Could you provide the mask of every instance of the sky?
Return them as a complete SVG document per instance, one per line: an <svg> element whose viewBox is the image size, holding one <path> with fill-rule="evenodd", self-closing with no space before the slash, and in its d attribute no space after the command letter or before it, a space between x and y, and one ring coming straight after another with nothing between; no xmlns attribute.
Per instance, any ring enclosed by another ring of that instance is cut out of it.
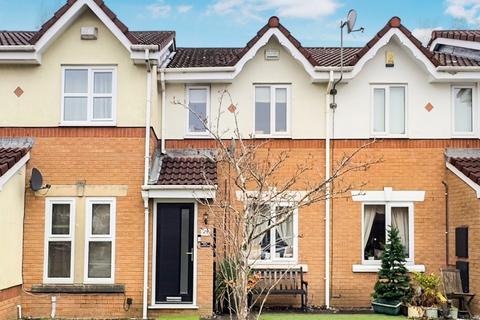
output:
<svg viewBox="0 0 480 320"><path fill-rule="evenodd" d="M279 17L282 24L305 46L339 46L339 24L351 8L356 9L358 16L356 27L364 27L366 32L349 34L345 38L345 46L362 46L378 32L392 16L399 16L402 20L402 24L412 31L421 41L427 41L433 29L474 29L480 26L480 0L105 0L106 3L131 30L176 30L178 47L243 47L268 20L270 16L275 15ZM67 0L0 0L0 30L36 30Z"/></svg>

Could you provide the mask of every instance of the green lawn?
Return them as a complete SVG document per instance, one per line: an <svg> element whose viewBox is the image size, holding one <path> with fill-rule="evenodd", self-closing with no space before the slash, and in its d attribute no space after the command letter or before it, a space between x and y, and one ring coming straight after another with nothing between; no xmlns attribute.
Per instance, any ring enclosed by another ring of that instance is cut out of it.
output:
<svg viewBox="0 0 480 320"><path fill-rule="evenodd" d="M407 318L400 316L396 317L392 316L371 314L315 314L290 313L266 313L261 316L261 320L403 320ZM161 316L158 320L198 320L198 317L194 316Z"/></svg>

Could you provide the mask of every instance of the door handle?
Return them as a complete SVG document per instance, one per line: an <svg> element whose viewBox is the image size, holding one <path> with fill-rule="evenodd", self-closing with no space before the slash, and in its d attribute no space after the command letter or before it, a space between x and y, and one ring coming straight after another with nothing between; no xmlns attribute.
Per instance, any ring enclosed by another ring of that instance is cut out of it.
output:
<svg viewBox="0 0 480 320"><path fill-rule="evenodd" d="M193 253L191 250L190 252L186 252L186 255L189 255L190 257L191 262L195 261L193 259Z"/></svg>
<svg viewBox="0 0 480 320"><path fill-rule="evenodd" d="M193 252L186 252L187 255L193 255Z"/></svg>

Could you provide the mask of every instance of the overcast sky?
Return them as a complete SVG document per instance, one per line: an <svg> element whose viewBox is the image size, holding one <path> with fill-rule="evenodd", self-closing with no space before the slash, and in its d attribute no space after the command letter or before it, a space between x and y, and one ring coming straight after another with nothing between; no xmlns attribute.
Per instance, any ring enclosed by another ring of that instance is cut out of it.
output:
<svg viewBox="0 0 480 320"><path fill-rule="evenodd" d="M177 34L177 46L186 46L213 47L217 46L242 47L264 25L270 16L275 15L279 16L281 21L304 46L337 46L339 42L339 22L352 7L358 11L357 27L365 26L365 34L353 34L346 37L348 46L363 46L393 16L400 16L402 23L424 42L429 36L432 29L444 29L453 28L472 29L479 28L480 20L480 0L174 0L105 0L107 4L131 30L175 30ZM67 0L0 0L0 30L35 30Z"/></svg>

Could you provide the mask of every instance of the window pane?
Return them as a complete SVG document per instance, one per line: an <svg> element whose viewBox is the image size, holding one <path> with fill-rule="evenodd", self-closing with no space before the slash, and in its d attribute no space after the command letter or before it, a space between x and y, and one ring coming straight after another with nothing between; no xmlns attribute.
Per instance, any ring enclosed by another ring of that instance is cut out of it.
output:
<svg viewBox="0 0 480 320"><path fill-rule="evenodd" d="M87 121L87 97L65 97L64 106L64 121Z"/></svg>
<svg viewBox="0 0 480 320"><path fill-rule="evenodd" d="M255 90L255 133L264 134L270 134L271 130L270 124L271 116L270 103L271 99L270 94L270 87L256 87Z"/></svg>
<svg viewBox="0 0 480 320"><path fill-rule="evenodd" d="M101 97L103 98L94 98L93 101L93 118L96 119L111 119L112 117L112 98L107 98Z"/></svg>
<svg viewBox="0 0 480 320"><path fill-rule="evenodd" d="M408 259L409 255L409 216L408 207L391 207L391 214L392 226L398 229L401 241L404 248L404 252Z"/></svg>
<svg viewBox="0 0 480 320"><path fill-rule="evenodd" d="M89 242L88 270L88 278L111 278L111 271L112 243L109 241L104 241L102 242Z"/></svg>
<svg viewBox="0 0 480 320"><path fill-rule="evenodd" d="M365 205L364 210L364 228L363 233L364 255L364 260L379 260L383 252L385 244L385 236L386 232L385 225L385 205Z"/></svg>
<svg viewBox="0 0 480 320"><path fill-rule="evenodd" d="M277 221L285 218L287 215L288 217L285 222L276 227L275 234L276 240L275 258L293 258L293 243L294 239L293 228L293 213L291 208L285 207L277 207L277 212L276 217Z"/></svg>
<svg viewBox="0 0 480 320"><path fill-rule="evenodd" d="M92 204L92 235L110 235L110 204Z"/></svg>
<svg viewBox="0 0 480 320"><path fill-rule="evenodd" d="M52 235L68 235L70 232L70 204L60 204L56 203L52 205L52 227L51 231Z"/></svg>
<svg viewBox="0 0 480 320"><path fill-rule="evenodd" d="M189 89L189 132L205 132L206 130L205 124L207 120L207 89Z"/></svg>
<svg viewBox="0 0 480 320"><path fill-rule="evenodd" d="M276 132L286 132L287 130L287 89L285 88L277 88L276 91L276 95L275 124L275 128Z"/></svg>
<svg viewBox="0 0 480 320"><path fill-rule="evenodd" d="M385 89L375 88L374 91L374 111L373 109L374 115L374 132L385 132Z"/></svg>
<svg viewBox="0 0 480 320"><path fill-rule="evenodd" d="M71 254L71 241L56 241L54 242L49 242L48 247L48 278L70 278Z"/></svg>
<svg viewBox="0 0 480 320"><path fill-rule="evenodd" d="M88 93L88 70L80 69L66 69L65 72L65 84L64 93Z"/></svg>
<svg viewBox="0 0 480 320"><path fill-rule="evenodd" d="M270 230L267 230L271 222L271 211L270 207L265 205L258 209L251 207L250 210L254 211L250 214L252 215L252 226L256 226L255 234L263 234L254 239L250 255L250 260L271 260L271 251Z"/></svg>
<svg viewBox="0 0 480 320"><path fill-rule="evenodd" d="M472 88L455 88L454 91L455 125L455 132L473 132L473 119L472 96Z"/></svg>
<svg viewBox="0 0 480 320"><path fill-rule="evenodd" d="M397 134L405 134L405 87L390 87L390 111L389 115L390 119L390 133Z"/></svg>
<svg viewBox="0 0 480 320"><path fill-rule="evenodd" d="M112 73L110 72L95 72L94 75L94 93L100 93L107 94L112 93Z"/></svg>

